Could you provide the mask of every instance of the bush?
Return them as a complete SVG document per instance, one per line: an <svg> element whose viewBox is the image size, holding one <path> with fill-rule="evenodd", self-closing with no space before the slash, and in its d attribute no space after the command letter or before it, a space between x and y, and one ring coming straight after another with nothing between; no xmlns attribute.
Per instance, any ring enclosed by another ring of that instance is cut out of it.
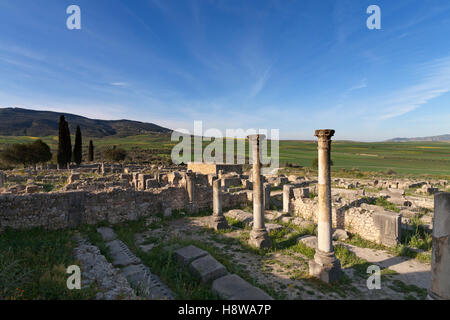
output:
<svg viewBox="0 0 450 320"><path fill-rule="evenodd" d="M109 160L119 162L125 160L127 156L127 152L124 149L116 148L116 146L106 150L104 153L104 157Z"/></svg>
<svg viewBox="0 0 450 320"><path fill-rule="evenodd" d="M15 165L22 164L25 166L30 165L34 165L38 163L45 163L51 160L52 156L49 146L40 139L34 142L30 143L22 144L14 144L6 147L0 155L1 160L5 163Z"/></svg>

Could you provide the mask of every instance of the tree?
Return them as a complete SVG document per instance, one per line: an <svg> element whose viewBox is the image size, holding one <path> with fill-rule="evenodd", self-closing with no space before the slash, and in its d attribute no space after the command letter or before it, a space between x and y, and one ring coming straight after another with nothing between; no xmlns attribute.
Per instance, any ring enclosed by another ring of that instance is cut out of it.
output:
<svg viewBox="0 0 450 320"><path fill-rule="evenodd" d="M104 153L105 158L112 161L117 161L119 162L125 160L127 153L124 149L116 148L118 147L114 146L111 148L107 149Z"/></svg>
<svg viewBox="0 0 450 320"><path fill-rule="evenodd" d="M88 160L91 162L95 161L94 160L94 147L93 142L91 139L89 143L88 156Z"/></svg>
<svg viewBox="0 0 450 320"><path fill-rule="evenodd" d="M42 163L42 164L47 162L51 160L52 158L52 154L48 145L41 140L39 139L29 145L29 148L30 152L33 156L32 160L32 164Z"/></svg>
<svg viewBox="0 0 450 320"><path fill-rule="evenodd" d="M65 135L65 123L66 123L64 115L60 115L59 125L58 144L57 161L60 166L60 167L64 167L67 163L66 152L66 147L65 142L66 144Z"/></svg>
<svg viewBox="0 0 450 320"><path fill-rule="evenodd" d="M65 121L64 126L64 140L65 148L64 152L65 152L66 165L71 162L72 156L72 148L70 132L69 128L68 123L69 122Z"/></svg>
<svg viewBox="0 0 450 320"><path fill-rule="evenodd" d="M75 143L73 153L73 157L74 161L78 166L81 164L82 160L82 138L81 131L79 126L77 126L76 130Z"/></svg>
<svg viewBox="0 0 450 320"><path fill-rule="evenodd" d="M0 158L6 163L15 165L20 164L25 166L30 165L35 165L39 163L45 163L51 160L52 156L49 146L41 140L37 140L31 143L21 144L14 144L6 147L0 155Z"/></svg>

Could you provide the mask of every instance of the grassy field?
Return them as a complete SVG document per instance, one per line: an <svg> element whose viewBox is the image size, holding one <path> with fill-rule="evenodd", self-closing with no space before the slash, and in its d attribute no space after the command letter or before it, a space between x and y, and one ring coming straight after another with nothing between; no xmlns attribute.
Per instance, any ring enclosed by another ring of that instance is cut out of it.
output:
<svg viewBox="0 0 450 320"><path fill-rule="evenodd" d="M428 176L446 178L450 178L450 143L442 142L385 142L373 143L338 141L333 141L332 148L333 172L339 172L343 169L350 170L355 169L365 172L383 172L394 171L395 175ZM111 137L93 139L95 147L101 149L114 145L129 150L133 148L150 149L157 149L170 151L177 142L170 141L170 136L154 134L156 135L142 135L123 138ZM280 167L288 163L304 167L310 167L313 159L317 156L317 144L313 141L280 141ZM0 150L4 144L30 142L38 137L20 137L0 136ZM57 137L52 136L41 138L55 151L57 147ZM90 138L84 136L83 140L86 148ZM204 146L210 143L205 142Z"/></svg>

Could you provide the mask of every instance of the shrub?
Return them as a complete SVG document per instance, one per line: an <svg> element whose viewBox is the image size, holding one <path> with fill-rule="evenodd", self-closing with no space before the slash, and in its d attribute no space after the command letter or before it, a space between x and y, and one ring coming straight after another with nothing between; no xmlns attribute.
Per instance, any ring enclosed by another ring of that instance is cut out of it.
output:
<svg viewBox="0 0 450 320"><path fill-rule="evenodd" d="M127 158L127 153L124 149L116 148L116 146L112 146L114 147L107 149L104 153L104 157L108 159L108 160L115 161L119 162L125 160L126 156Z"/></svg>
<svg viewBox="0 0 450 320"><path fill-rule="evenodd" d="M22 164L25 166L30 165L34 165L38 163L45 163L51 160L52 156L49 146L40 139L31 143L21 144L14 144L6 147L0 155L1 160L5 163L15 165Z"/></svg>

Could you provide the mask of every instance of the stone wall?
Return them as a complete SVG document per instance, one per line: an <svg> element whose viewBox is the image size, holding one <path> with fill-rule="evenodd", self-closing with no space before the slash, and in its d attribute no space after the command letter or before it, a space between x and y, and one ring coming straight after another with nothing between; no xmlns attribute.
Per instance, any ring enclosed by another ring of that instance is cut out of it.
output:
<svg viewBox="0 0 450 320"><path fill-rule="evenodd" d="M219 171L223 171L223 173L227 173L234 172L240 174L242 174L242 165L225 164L205 163L195 162L191 162L187 164L187 170L192 170L190 171L206 175L211 174L218 175Z"/></svg>
<svg viewBox="0 0 450 320"><path fill-rule="evenodd" d="M394 212L386 211L379 207L366 204L367 200L363 198L352 201L343 201L339 203L334 202L332 209L332 217L333 227L346 230L351 233L357 234L365 239L389 246L394 246L400 241L401 231L401 215ZM299 197L294 197L290 199L290 211L295 215L317 223L318 206L317 199L313 200L309 198ZM295 191L294 194L299 194Z"/></svg>
<svg viewBox="0 0 450 320"><path fill-rule="evenodd" d="M167 187L142 191L124 190L120 189L96 193L83 191L78 191L55 193L47 193L16 195L8 194L0 195L0 230L9 227L16 229L25 229L35 227L43 227L49 229L58 229L77 226L81 224L95 224L103 221L107 221L113 224L130 220L135 220L139 218L163 212L164 208L170 207L175 210L185 210L188 202L186 189L178 187L168 186ZM222 199L224 207L235 207L247 204L247 196L245 192L239 193L224 193ZM198 187L196 191L198 195L197 204L199 209L212 209L212 188Z"/></svg>

